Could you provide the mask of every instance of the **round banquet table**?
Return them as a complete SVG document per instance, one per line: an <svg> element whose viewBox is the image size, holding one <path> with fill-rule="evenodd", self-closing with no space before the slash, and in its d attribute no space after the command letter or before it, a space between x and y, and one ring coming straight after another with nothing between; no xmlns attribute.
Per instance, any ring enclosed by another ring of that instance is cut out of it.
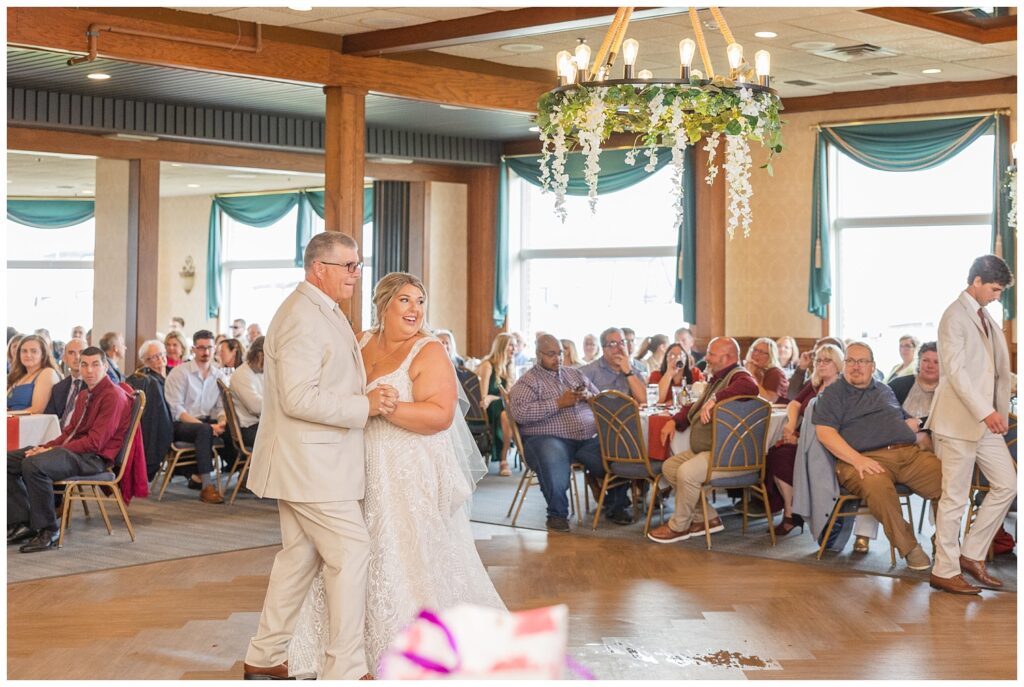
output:
<svg viewBox="0 0 1024 687"><path fill-rule="evenodd" d="M33 415L21 415L7 416L7 449L9 450L46 443L60 436L60 429L58 416L54 415L37 414Z"/></svg>
<svg viewBox="0 0 1024 687"><path fill-rule="evenodd" d="M659 437L662 427L679 410L675 408L643 406L640 411L641 425L647 441L648 451L652 459L662 460L690 449L690 427L683 431L674 433L670 446L670 452L659 446ZM781 438L786 416L786 406L772 406L766 447L770 448Z"/></svg>

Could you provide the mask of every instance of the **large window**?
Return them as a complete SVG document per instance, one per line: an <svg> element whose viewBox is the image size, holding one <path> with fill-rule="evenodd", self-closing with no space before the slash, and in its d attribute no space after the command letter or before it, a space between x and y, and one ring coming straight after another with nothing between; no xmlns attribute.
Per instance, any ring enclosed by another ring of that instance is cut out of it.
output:
<svg viewBox="0 0 1024 687"><path fill-rule="evenodd" d="M966 286L966 278L972 259L990 252L992 209L992 163L994 136L983 136L951 160L933 169L917 172L881 173L833 151L831 169L836 245L836 293L833 330L840 337L867 340L874 348L879 370L886 372L899 361L898 338L904 334L916 335L922 341L935 339L942 312ZM992 305L989 312L1001 323L1002 312L998 303Z"/></svg>
<svg viewBox="0 0 1024 687"><path fill-rule="evenodd" d="M29 333L38 328L47 328L54 339L67 341L74 326L81 325L90 329L93 315L93 265L95 242L95 227L93 218L77 225L61 229L36 229L7 220L7 323L23 333Z"/></svg>
<svg viewBox="0 0 1024 687"><path fill-rule="evenodd" d="M553 214L553 197L514 175L510 178L510 249L512 265L509 316L510 328L530 332L543 331L574 340L580 349L585 333L598 333L609 326L629 326L641 336L659 333L670 334L685 321L682 306L674 302L677 231L672 203L672 170L667 167L625 191L602 195L592 216L587 197L566 197L568 217L564 224Z"/></svg>
<svg viewBox="0 0 1024 687"><path fill-rule="evenodd" d="M271 227L259 228L239 223L222 212L224 301L227 305L226 317L221 319L224 329L233 319L242 318L249 323L258 322L265 333L276 310L304 276L303 268L294 265L297 206ZM313 212L313 234L324 231L324 221Z"/></svg>

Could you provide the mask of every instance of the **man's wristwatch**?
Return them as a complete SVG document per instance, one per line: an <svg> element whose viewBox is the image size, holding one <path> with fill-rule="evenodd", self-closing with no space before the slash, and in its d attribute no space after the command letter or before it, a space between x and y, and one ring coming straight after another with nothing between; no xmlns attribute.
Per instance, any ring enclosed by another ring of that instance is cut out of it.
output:
<svg viewBox="0 0 1024 687"><path fill-rule="evenodd" d="M628 372L622 373L625 375L623 376L629 377L634 375L635 374L633 370L631 368Z"/></svg>

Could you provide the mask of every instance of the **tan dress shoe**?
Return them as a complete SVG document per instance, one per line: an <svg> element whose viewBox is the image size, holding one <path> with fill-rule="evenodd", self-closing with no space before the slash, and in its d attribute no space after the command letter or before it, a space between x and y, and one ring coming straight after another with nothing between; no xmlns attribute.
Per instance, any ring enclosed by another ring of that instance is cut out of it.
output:
<svg viewBox="0 0 1024 687"><path fill-rule="evenodd" d="M224 502L222 495L219 492L216 487L211 484L201 490L199 498L202 502L210 504L223 504Z"/></svg>
<svg viewBox="0 0 1024 687"><path fill-rule="evenodd" d="M375 680L375 678L372 674L368 673L358 679L361 680Z"/></svg>
<svg viewBox="0 0 1024 687"><path fill-rule="evenodd" d="M243 680L293 680L294 678L289 676L287 661L275 666L267 667L252 666L246 663L243 664Z"/></svg>
<svg viewBox="0 0 1024 687"><path fill-rule="evenodd" d="M930 586L936 589L944 591L949 593L963 595L973 595L980 594L980 589L969 583L964 579L963 575L957 575L951 578L942 578L932 574L929 580Z"/></svg>
<svg viewBox="0 0 1024 687"><path fill-rule="evenodd" d="M976 561L960 555L959 564L962 571L965 572L978 582L987 587L1001 588L1003 585L1002 581L989 575L984 561Z"/></svg>
<svg viewBox="0 0 1024 687"><path fill-rule="evenodd" d="M869 547L870 539L865 536L858 535L855 540L853 549L854 553L869 553Z"/></svg>
<svg viewBox="0 0 1024 687"><path fill-rule="evenodd" d="M702 522L696 522L692 523L689 532L691 537L704 535L707 528L712 535L725 529L721 519L716 517L711 520L708 527Z"/></svg>

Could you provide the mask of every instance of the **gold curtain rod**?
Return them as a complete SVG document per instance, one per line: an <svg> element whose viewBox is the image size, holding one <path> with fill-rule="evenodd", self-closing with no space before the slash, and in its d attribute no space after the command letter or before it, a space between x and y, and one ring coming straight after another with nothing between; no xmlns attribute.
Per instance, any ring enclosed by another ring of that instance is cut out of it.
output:
<svg viewBox="0 0 1024 687"><path fill-rule="evenodd" d="M908 122L942 120L993 114L997 115L1004 114L1013 114L1009 108L1001 108L995 110L975 112L963 112L905 117L883 118L842 122L819 123L810 125L809 129L819 129L826 128L856 126L876 124L901 123Z"/></svg>

